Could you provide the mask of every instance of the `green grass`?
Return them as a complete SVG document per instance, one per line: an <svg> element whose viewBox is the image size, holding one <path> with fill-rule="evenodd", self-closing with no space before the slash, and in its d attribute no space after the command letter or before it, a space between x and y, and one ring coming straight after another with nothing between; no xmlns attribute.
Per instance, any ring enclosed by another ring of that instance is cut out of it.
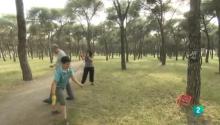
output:
<svg viewBox="0 0 220 125"><path fill-rule="evenodd" d="M0 61L0 80L0 88L6 87L10 87L16 85L22 81L22 75L19 62L15 62L8 60L6 62ZM36 78L44 75L50 71L52 70L49 67L50 63L48 58L45 58L43 61L36 58L34 59L29 59L29 63L32 71L33 77Z"/></svg>
<svg viewBox="0 0 220 125"><path fill-rule="evenodd" d="M86 86L82 89L76 89L76 99L74 104L68 104L68 113L71 125L186 125L186 116L176 104L176 97L185 92L186 84L186 62L182 61L167 60L167 66L161 66L157 59L150 57L140 61L132 61L127 65L128 69L127 71L120 71L120 63L119 59L114 59L107 62L102 58L98 57L95 61L96 70L95 79L96 86ZM220 76L215 74L217 70L217 59L213 59L210 64L204 64L201 72L202 78L201 98L201 102L205 107L205 118L210 119L214 125L220 125L220 96L219 92L220 88Z"/></svg>
<svg viewBox="0 0 220 125"><path fill-rule="evenodd" d="M104 57L96 57L95 62L95 71L96 69L95 80L96 86L86 86L82 89L77 88L75 92L76 96L76 99L74 103L68 103L68 113L71 125L186 125L186 114L182 112L175 102L177 96L184 92L186 87L186 69L187 63L181 60L175 61L168 58L166 66L161 66L157 59L149 57L139 61L131 61L127 64L128 70L124 71L121 71L119 58L106 62ZM220 125L220 96L219 92L220 88L220 75L216 75L218 68L217 57L208 64L203 63L201 74L202 79L201 98L201 102L205 107L205 118L211 119L213 125ZM18 62L7 61L7 62L0 61L0 90L4 90L7 87L15 86L22 81L21 70ZM52 70L49 67L50 63L48 57L43 61L38 59L30 60L29 61L34 78L43 76Z"/></svg>

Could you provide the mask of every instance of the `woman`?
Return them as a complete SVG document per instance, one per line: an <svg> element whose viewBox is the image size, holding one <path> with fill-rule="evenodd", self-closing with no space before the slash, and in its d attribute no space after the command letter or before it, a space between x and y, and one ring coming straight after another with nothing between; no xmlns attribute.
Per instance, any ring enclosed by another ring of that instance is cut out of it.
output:
<svg viewBox="0 0 220 125"><path fill-rule="evenodd" d="M88 50L85 56L81 55L82 59L85 61L85 65L82 79L81 83L84 84L87 78L88 72L89 74L89 79L91 83L91 85L94 85L94 70L93 57L93 53L89 50Z"/></svg>

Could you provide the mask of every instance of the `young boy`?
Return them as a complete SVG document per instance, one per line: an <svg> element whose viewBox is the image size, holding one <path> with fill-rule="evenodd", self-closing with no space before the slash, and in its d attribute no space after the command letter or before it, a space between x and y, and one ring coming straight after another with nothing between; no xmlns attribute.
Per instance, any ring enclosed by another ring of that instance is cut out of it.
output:
<svg viewBox="0 0 220 125"><path fill-rule="evenodd" d="M79 82L78 81L74 76L74 72L70 68L70 63L71 61L69 57L67 56L65 56L61 58L61 60L62 66L56 69L53 82L52 81L52 86L51 90L52 98L55 98L56 96L57 102L61 103L60 104L61 112L63 115L65 121L67 120L66 105L64 95L64 89L65 89L67 84L68 84L69 79L71 78L73 82L74 82L80 86L83 87L83 85ZM52 113L55 114L59 113L58 109L57 111L57 106L56 104L52 106Z"/></svg>
<svg viewBox="0 0 220 125"><path fill-rule="evenodd" d="M55 70L58 68L62 66L61 58L67 55L66 54L62 49L61 50L57 44L53 44L52 46L52 50L54 54L55 54L57 58L56 63L50 66L51 68L55 67ZM74 94L69 83L66 85L66 89L68 97L65 99L69 100L73 100L74 98ZM51 104L52 100L51 99L51 94L50 92L49 98L48 98L42 101L49 104Z"/></svg>

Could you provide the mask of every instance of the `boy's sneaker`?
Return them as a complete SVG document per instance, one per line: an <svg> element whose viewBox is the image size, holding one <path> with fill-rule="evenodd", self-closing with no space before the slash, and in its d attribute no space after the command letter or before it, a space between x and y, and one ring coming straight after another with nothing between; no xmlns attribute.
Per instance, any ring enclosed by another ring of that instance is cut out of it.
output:
<svg viewBox="0 0 220 125"><path fill-rule="evenodd" d="M45 103L50 104L52 103L50 99L46 99L42 101Z"/></svg>
<svg viewBox="0 0 220 125"><path fill-rule="evenodd" d="M67 97L66 100L74 100L74 98L72 97Z"/></svg>
<svg viewBox="0 0 220 125"><path fill-rule="evenodd" d="M52 111L52 115L56 115L61 113L60 112L56 110L54 111Z"/></svg>

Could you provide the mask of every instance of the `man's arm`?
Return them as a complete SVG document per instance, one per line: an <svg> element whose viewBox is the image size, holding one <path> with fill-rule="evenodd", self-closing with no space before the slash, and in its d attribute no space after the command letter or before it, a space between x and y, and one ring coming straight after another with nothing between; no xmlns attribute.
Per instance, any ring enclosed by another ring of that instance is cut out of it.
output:
<svg viewBox="0 0 220 125"><path fill-rule="evenodd" d="M73 75L71 78L73 82L80 86L81 87L83 87L83 83L82 85Z"/></svg>

